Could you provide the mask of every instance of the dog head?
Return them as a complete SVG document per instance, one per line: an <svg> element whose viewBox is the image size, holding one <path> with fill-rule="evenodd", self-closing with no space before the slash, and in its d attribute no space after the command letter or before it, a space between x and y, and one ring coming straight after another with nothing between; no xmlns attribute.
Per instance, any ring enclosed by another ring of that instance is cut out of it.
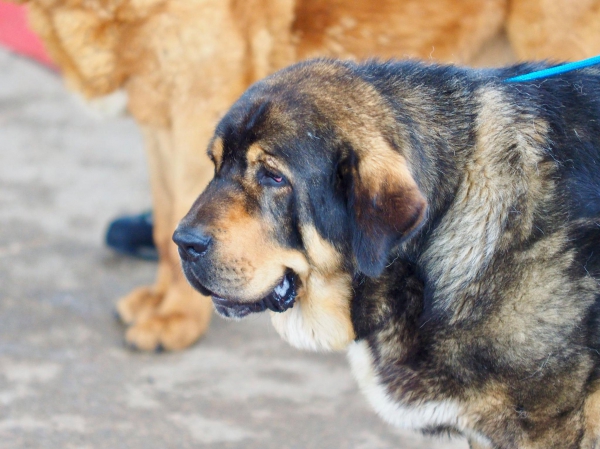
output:
<svg viewBox="0 0 600 449"><path fill-rule="evenodd" d="M212 295L217 311L226 317L241 318L253 312L271 309L273 324L279 333L294 346L313 349L341 349L354 339L354 333L350 317L353 278L358 272L377 277L386 265L391 249L417 229L426 215L427 203L412 175L406 149L408 144L399 132L389 106L373 87L355 73L354 65L328 61L313 61L288 68L254 85L238 101L221 121L209 148L209 154L215 165L214 178L183 219L173 237L179 246L184 272L193 286L203 293Z"/></svg>

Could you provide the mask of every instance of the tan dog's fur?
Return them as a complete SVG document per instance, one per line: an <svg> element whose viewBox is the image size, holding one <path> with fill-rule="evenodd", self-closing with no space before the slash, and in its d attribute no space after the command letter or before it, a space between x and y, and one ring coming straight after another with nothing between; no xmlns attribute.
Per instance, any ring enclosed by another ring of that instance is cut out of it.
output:
<svg viewBox="0 0 600 449"><path fill-rule="evenodd" d="M27 0L33 27L41 34L51 55L62 69L68 85L88 98L98 97L122 88L128 93L128 108L143 129L150 165L156 242L161 256L155 285L136 289L118 303L118 311L129 327L126 340L141 349L181 349L193 343L207 329L211 313L211 302L192 290L182 275L175 245L171 241L171 234L199 191L206 185L214 170L203 154L217 120L250 83L290 63L312 56L329 56L360 59L371 56L432 58L440 61L480 65L501 65L518 58L575 59L600 53L600 0L577 2L566 0L385 0L381 1L305 0Z"/></svg>

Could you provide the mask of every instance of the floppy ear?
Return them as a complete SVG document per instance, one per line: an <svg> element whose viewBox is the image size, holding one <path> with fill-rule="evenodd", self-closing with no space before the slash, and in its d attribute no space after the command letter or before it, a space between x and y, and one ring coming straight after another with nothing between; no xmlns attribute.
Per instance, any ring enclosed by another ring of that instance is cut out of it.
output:
<svg viewBox="0 0 600 449"><path fill-rule="evenodd" d="M352 246L359 270L369 276L376 277L380 275L385 267L389 253L392 247L419 227L426 215L427 202L409 171L405 159L386 143L381 142L360 153L353 153L349 161L350 181L348 196L349 207L352 218Z"/></svg>

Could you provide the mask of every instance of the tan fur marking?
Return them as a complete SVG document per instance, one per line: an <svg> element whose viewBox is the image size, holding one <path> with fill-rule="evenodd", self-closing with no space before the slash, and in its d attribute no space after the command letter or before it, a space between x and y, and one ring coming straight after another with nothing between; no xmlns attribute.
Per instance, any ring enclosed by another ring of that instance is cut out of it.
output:
<svg viewBox="0 0 600 449"><path fill-rule="evenodd" d="M264 164L269 168L273 170L278 171L280 170L280 167L275 158L271 157L272 156L268 156L264 158Z"/></svg>
<svg viewBox="0 0 600 449"><path fill-rule="evenodd" d="M324 277L315 271L307 278L293 308L283 313L271 313L271 320L273 325L282 338L295 347L303 349L320 350L343 350L354 340L355 336L351 322L349 305L351 286L350 276L341 274L336 277Z"/></svg>
<svg viewBox="0 0 600 449"><path fill-rule="evenodd" d="M260 163L275 171L286 171L284 167L281 167L281 164L272 156L266 153L262 147L257 144L252 144L248 150L246 157L249 165ZM253 173L250 170L249 173Z"/></svg>
<svg viewBox="0 0 600 449"><path fill-rule="evenodd" d="M265 154L264 150L258 145L254 144L249 147L247 152L246 155L247 160L249 164L252 164L257 162L264 158Z"/></svg>
<svg viewBox="0 0 600 449"><path fill-rule="evenodd" d="M341 262L339 252L328 242L321 237L313 225L303 225L301 231L306 251L312 268L313 268L324 274L335 272L339 270Z"/></svg>
<svg viewBox="0 0 600 449"><path fill-rule="evenodd" d="M310 268L307 272L301 274L302 287L298 294L297 302L294 307L282 314L271 313L272 323L279 334L293 346L305 349L320 350L343 350L355 337L350 315L351 279L349 275L341 271L341 262L339 254L334 247L321 237L313 226L304 225L301 230Z"/></svg>
<svg viewBox="0 0 600 449"><path fill-rule="evenodd" d="M223 142L221 138L216 138L213 142L211 147L209 151L209 155L211 155L215 164L216 171L219 171L221 167L223 152Z"/></svg>
<svg viewBox="0 0 600 449"><path fill-rule="evenodd" d="M359 148L360 159L359 168L362 177L372 184L371 186L373 191L380 190L380 186L387 183L396 182L407 188L417 188L414 180L408 169L406 159L401 155L391 149L381 136L374 136L365 144L363 148Z"/></svg>

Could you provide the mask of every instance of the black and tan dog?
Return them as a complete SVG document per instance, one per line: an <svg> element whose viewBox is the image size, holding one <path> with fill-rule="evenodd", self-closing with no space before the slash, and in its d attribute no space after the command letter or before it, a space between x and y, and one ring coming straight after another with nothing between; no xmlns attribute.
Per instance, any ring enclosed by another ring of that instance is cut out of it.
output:
<svg viewBox="0 0 600 449"><path fill-rule="evenodd" d="M505 78L538 68L534 65L484 71L406 62L356 64L321 60L292 66L252 86L221 121L208 151L215 165L215 177L175 232L187 279L200 291L211 296L220 315L237 318L270 308L275 329L294 346L315 349L347 349L355 376L378 413L391 423L432 433L449 432L465 435L474 448L599 448L600 410L600 71L589 69L538 82L507 84Z"/></svg>

